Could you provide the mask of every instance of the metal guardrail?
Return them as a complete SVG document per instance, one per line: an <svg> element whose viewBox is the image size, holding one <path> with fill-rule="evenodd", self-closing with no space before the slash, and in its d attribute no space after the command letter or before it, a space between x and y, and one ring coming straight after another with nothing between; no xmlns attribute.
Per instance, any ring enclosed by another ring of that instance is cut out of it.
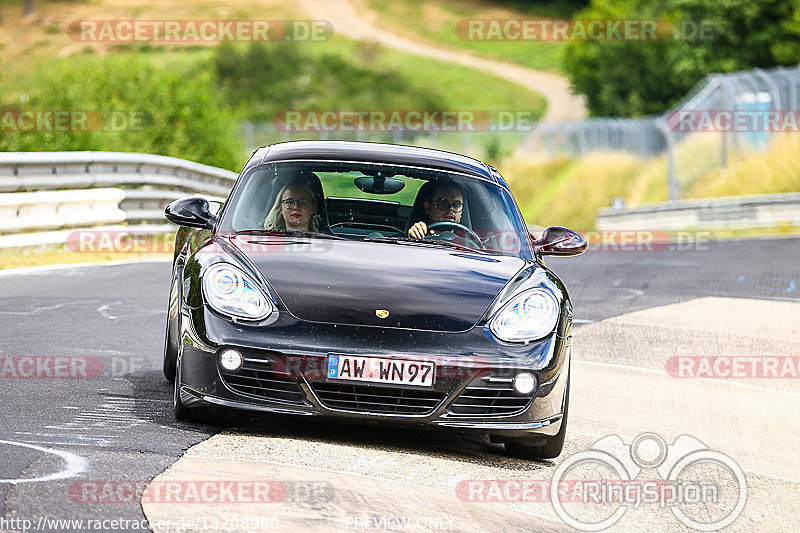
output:
<svg viewBox="0 0 800 533"><path fill-rule="evenodd" d="M631 208L603 208L598 211L596 224L597 230L670 230L703 229L716 230L733 229L768 228L784 226L800 227L800 193L784 193L703 199L683 200L641 205Z"/></svg>
<svg viewBox="0 0 800 533"><path fill-rule="evenodd" d="M0 154L0 248L18 248L63 243L69 228L112 228L117 231L137 225L145 230L171 231L164 217L164 208L172 201L192 193L204 196L211 200L219 200L227 196L237 177L234 172L175 158L148 154L103 152L15 152Z"/></svg>
<svg viewBox="0 0 800 533"><path fill-rule="evenodd" d="M222 169L171 157L148 154L112 152L10 152L0 153L0 192L37 191L59 189L85 189L97 187L124 186L128 187L147 186L217 195L227 195L236 179L238 174Z"/></svg>

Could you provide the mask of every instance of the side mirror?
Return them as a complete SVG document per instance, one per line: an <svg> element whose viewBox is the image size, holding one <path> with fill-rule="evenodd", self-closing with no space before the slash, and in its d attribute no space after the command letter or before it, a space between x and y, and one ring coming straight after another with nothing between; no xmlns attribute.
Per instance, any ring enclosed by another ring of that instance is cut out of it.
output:
<svg viewBox="0 0 800 533"><path fill-rule="evenodd" d="M533 240L532 244L538 253L542 255L563 256L573 256L582 254L588 249L588 242L578 233L565 227L555 226L551 226L546 228L541 236L537 239Z"/></svg>
<svg viewBox="0 0 800 533"><path fill-rule="evenodd" d="M198 197L192 197L173 201L165 208L165 216L169 221L181 226L185 226L208 229L212 229L216 219L215 215L210 211L209 203L206 199Z"/></svg>

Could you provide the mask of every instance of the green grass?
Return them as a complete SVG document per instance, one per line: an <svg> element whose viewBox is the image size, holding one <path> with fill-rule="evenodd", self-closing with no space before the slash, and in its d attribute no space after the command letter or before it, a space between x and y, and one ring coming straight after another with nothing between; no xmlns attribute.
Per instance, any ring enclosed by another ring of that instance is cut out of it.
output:
<svg viewBox="0 0 800 533"><path fill-rule="evenodd" d="M538 70L562 73L561 58L565 42L527 41L473 41L462 38L457 31L458 24L462 19L567 17L571 15L569 7L558 3L532 3L527 6L521 2L494 5L477 0L427 0L423 2L387 2L383 0L360 0L378 15L377 25L405 36L416 36L449 48L459 49L484 56L507 61Z"/></svg>
<svg viewBox="0 0 800 533"><path fill-rule="evenodd" d="M396 103L384 96L377 108L374 102L379 96L370 97L343 86L340 93L352 93L352 100L337 94L335 99L330 94L321 98L322 106L302 104L290 109L392 110L429 109L432 98L442 110L463 110L478 111L511 110L531 111L533 119L539 119L545 112L546 102L542 95L525 89L514 83L467 67L402 53L373 44L363 43L337 36L330 41L318 43L297 43L301 53L323 63L330 54L344 58L353 64L379 72L397 72L400 76L388 78L375 76L376 83L382 84L366 92L385 95L389 92L385 84L397 86L400 98ZM483 158L487 153L487 147L493 142L500 142L499 152L508 153L523 139L524 132L510 132L496 133L482 131L478 132L439 133L433 137L404 135L398 138L388 133L366 133L362 136L331 134L330 138L342 138L427 146L471 155ZM278 141L317 138L316 133L282 133L274 131L259 131L253 141L258 146ZM415 92L420 96L416 100L412 97Z"/></svg>

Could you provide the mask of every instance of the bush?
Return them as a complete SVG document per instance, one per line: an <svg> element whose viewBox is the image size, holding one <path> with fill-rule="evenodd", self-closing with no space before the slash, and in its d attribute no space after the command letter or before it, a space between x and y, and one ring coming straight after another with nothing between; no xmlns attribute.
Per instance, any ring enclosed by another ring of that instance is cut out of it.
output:
<svg viewBox="0 0 800 533"><path fill-rule="evenodd" d="M89 118L87 131L30 131L12 132L5 126L0 141L0 151L47 151L92 150L140 152L173 156L233 170L240 169L242 148L238 136L237 124L229 109L219 97L211 73L198 70L188 74L156 66L150 60L134 54L113 54L105 57L75 57L48 65L37 73L36 90L25 104L13 109L39 111L48 110L97 112L89 116L102 116L101 123Z"/></svg>

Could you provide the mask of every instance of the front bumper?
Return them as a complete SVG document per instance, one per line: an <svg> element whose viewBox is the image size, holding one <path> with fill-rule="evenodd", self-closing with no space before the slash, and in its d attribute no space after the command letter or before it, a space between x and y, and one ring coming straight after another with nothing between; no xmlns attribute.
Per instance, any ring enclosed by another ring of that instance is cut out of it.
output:
<svg viewBox="0 0 800 533"><path fill-rule="evenodd" d="M503 346L488 340L479 326L465 333L446 333L310 323L288 317L265 328L236 324L203 307L196 309L184 308L180 379L182 401L188 408L209 404L255 412L315 416L392 424L455 428L506 437L533 435L550 436L557 434L561 424L569 362L570 337L555 334L528 346ZM404 386L331 382L324 376L325 358L330 353L428 360L435 362L437 379L432 389L423 394ZM244 354L247 368L254 368L243 378L220 368L217 355L224 348L236 348ZM515 393L509 379L522 370L537 376L537 386L527 398ZM483 397L482 387L503 398L497 400L474 400ZM397 398L397 405L409 405L408 409L388 406L387 398ZM556 332L569 332L568 326L562 325Z"/></svg>

